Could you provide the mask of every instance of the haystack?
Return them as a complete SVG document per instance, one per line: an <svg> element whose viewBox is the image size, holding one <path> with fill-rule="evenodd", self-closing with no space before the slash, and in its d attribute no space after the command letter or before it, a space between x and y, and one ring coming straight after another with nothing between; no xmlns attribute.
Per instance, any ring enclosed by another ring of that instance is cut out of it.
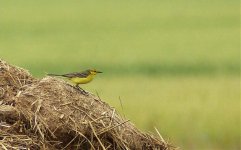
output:
<svg viewBox="0 0 241 150"><path fill-rule="evenodd" d="M0 149L28 149L39 150L72 149L105 149L122 150L137 149L152 150L156 149L161 150L171 149L165 141L161 137L157 137L140 131L128 120L123 119L116 111L115 108L111 107L97 96L90 93L86 94L68 84L63 80L51 77L46 77L42 79L33 78L26 70L8 64L0 59Z"/></svg>

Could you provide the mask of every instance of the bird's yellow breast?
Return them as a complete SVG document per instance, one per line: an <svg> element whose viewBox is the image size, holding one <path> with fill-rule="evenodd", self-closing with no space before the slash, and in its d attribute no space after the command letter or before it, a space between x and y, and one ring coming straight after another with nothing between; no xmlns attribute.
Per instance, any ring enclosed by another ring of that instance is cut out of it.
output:
<svg viewBox="0 0 241 150"><path fill-rule="evenodd" d="M76 84L84 84L88 83L93 80L93 75L89 75L88 77L84 78L77 77L71 78L70 77L70 81L71 81Z"/></svg>

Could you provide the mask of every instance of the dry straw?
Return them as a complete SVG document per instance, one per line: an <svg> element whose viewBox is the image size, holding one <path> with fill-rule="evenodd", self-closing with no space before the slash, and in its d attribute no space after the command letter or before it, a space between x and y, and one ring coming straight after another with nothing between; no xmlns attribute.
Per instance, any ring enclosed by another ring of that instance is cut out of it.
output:
<svg viewBox="0 0 241 150"><path fill-rule="evenodd" d="M120 115L117 114L115 108L111 107L106 103L102 101L99 97L92 94L84 95L78 90L74 88L62 80L50 77L46 77L42 79L35 79L25 70L8 64L0 59L0 149L8 150L11 149L31 149L36 150L41 149L45 150L64 149L86 149L97 150L101 149L105 150L109 149L114 150L129 150L138 149L163 150L172 149L164 140L161 136L158 138L146 133L140 131L128 120L123 119Z"/></svg>

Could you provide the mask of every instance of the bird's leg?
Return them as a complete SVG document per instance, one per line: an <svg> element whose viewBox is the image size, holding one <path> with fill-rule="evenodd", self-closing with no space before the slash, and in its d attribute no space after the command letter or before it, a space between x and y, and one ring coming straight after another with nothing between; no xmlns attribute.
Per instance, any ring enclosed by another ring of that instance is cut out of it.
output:
<svg viewBox="0 0 241 150"><path fill-rule="evenodd" d="M89 94L78 85L80 84L75 84L77 85L75 86L82 94L86 95Z"/></svg>
<svg viewBox="0 0 241 150"><path fill-rule="evenodd" d="M78 85L80 84L76 84L75 87L77 89L80 91L85 91Z"/></svg>
<svg viewBox="0 0 241 150"><path fill-rule="evenodd" d="M83 90L79 87L79 84L76 84L75 87L76 88L79 90Z"/></svg>

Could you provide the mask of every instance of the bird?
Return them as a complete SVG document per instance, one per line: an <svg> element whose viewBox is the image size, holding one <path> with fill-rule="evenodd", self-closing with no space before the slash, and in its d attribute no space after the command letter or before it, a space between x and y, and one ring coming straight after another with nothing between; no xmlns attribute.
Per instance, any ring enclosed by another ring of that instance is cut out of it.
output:
<svg viewBox="0 0 241 150"><path fill-rule="evenodd" d="M100 71L95 70L97 69L87 69L87 70L79 72L76 72L64 74L46 74L49 76L59 76L64 77L68 79L73 83L75 84L75 85L79 90L79 87L80 89L79 84L86 84L92 81L94 78L98 73L103 73Z"/></svg>

